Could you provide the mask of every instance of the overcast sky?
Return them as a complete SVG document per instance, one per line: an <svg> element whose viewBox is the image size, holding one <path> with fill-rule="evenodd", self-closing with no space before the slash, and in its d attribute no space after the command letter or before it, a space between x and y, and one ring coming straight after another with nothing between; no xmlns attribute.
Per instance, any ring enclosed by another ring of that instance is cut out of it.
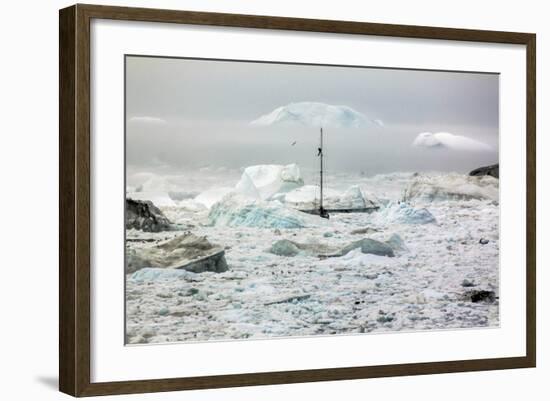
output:
<svg viewBox="0 0 550 401"><path fill-rule="evenodd" d="M346 105L372 119L382 120L385 125L354 129L335 129L326 131L326 151L332 169L340 171L362 171L368 174L385 172L433 170L466 172L481 165L498 162L498 107L499 89L498 74L484 74L342 67L138 57L126 57L126 73L127 163L133 171L149 171L160 166L174 173L201 166L239 167L256 164L297 162L305 167L314 167L318 127L250 127L250 122L280 106L295 102L312 101L335 105ZM476 140L492 146L493 152L464 152L441 147L431 148L412 147L412 143L418 134L425 131L434 132L444 131Z"/></svg>

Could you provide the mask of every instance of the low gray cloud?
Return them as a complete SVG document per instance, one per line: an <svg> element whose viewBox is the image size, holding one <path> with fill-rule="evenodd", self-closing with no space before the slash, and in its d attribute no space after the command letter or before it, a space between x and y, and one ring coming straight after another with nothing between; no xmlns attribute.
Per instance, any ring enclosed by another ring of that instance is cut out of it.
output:
<svg viewBox="0 0 550 401"><path fill-rule="evenodd" d="M498 161L499 116L498 111L498 75L487 74L279 64L137 57L127 57L126 67L127 163L136 171L161 167L174 174L204 166L236 168L256 164L297 162L304 168L317 166L316 151L319 135L318 129L307 124L251 126L250 122L278 108L302 102L345 106L375 123L347 129L343 124L325 129L327 167L333 171L363 171L370 174L400 170L415 171L423 170L468 171L480 165ZM453 151L450 145L435 153L423 147L410 146L421 132L446 132L486 144L493 149L486 152Z"/></svg>

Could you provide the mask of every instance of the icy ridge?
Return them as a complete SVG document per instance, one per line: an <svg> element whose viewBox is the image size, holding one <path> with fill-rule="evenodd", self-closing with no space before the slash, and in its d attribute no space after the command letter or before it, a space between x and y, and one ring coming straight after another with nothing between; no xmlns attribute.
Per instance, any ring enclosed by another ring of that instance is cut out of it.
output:
<svg viewBox="0 0 550 401"><path fill-rule="evenodd" d="M264 126L294 124L316 127L351 128L360 128L374 125L383 126L382 121L370 119L366 116L348 106L342 105L333 105L317 102L295 102L275 109L269 113L261 116L249 124L259 126Z"/></svg>

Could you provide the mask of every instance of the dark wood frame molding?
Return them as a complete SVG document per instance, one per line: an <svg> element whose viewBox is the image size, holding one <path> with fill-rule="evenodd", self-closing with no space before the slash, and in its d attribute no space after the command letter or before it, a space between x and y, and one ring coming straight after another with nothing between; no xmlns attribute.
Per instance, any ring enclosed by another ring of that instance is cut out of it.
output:
<svg viewBox="0 0 550 401"><path fill-rule="evenodd" d="M87 5L78 4L61 10L59 16L59 56L60 60L59 81L60 100L59 107L59 226L59 385L60 391L75 396L87 396L213 388L397 376L534 367L536 363L536 129L536 38L535 34L413 26L379 24L356 22L197 12ZM90 102L90 22L92 18L138 21L336 33L517 44L526 46L527 86L527 164L526 289L527 293L526 314L526 356L517 357L358 367L256 373L201 377L90 383Z"/></svg>

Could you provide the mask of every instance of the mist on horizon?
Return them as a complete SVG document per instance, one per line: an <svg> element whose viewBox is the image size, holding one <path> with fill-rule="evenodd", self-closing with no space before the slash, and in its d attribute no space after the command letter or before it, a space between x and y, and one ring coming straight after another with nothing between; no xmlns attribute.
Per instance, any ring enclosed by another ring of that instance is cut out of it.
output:
<svg viewBox="0 0 550 401"><path fill-rule="evenodd" d="M354 118L352 126L327 123L324 128L326 167L329 172L349 172L369 175L400 171L446 171L467 172L480 166L498 162L499 83L497 74L464 73L321 66L137 57L133 56L126 60L126 161L129 172L159 171L165 174L181 174L204 167L236 169L257 164L280 164L297 163L305 170L318 168L317 149L319 141L319 128L326 120L317 116L297 116L293 105L300 102L315 102L341 113L338 118ZM439 143L425 142L428 146L414 146L415 139L425 133L451 132L451 142ZM480 149L453 147L461 139L481 143ZM273 115L282 115L291 123L270 120ZM260 125L250 123L266 115L268 123ZM286 114L277 111L281 106Z"/></svg>

